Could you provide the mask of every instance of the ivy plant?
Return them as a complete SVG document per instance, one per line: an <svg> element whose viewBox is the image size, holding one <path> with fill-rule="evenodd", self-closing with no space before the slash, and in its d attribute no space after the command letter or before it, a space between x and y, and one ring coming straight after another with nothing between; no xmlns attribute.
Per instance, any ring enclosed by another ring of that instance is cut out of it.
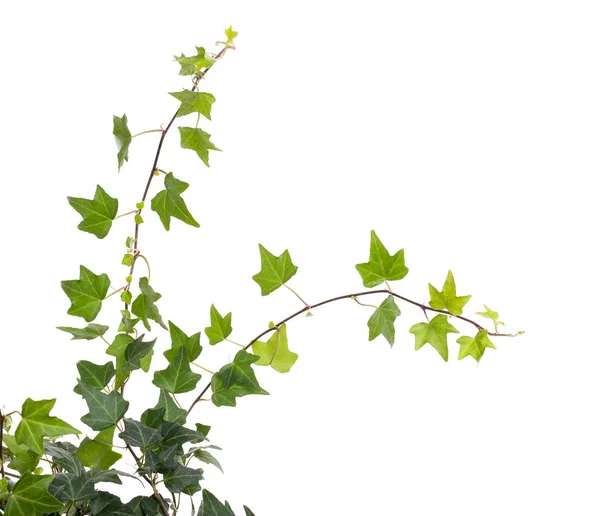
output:
<svg viewBox="0 0 600 516"><path fill-rule="evenodd" d="M204 481L204 466L222 468L213 453L216 448L209 439L210 425L196 420L194 410L200 401L209 400L216 406L236 406L244 396L269 394L260 384L260 367L267 367L287 374L299 359L300 344L287 340L297 319L331 303L348 300L369 309L365 313L365 336L371 341L380 337L393 347L396 338L395 327L403 303L420 307L423 318L411 326L416 350L431 345L445 362L450 358L450 344L460 360L470 357L478 363L488 349L496 349L492 339L516 335L499 331L499 314L484 304L480 321L463 314L471 296L458 289L451 270L442 284L429 284L429 303L421 303L394 292L393 284L409 274L404 252L396 242L382 242L375 230L371 231L369 249L356 258L354 266L366 290L340 294L310 304L287 284L299 270L288 250L275 250L258 243L260 269L252 278L264 297L285 288L298 298L301 308L241 344L230 339L233 331L232 314L212 304L204 328L183 329L161 315L163 303L159 285L151 283L149 257L142 253L142 230L145 218L156 216L167 232L173 224L200 225L184 199L189 184L176 177L161 160L161 150L166 137L178 133L181 149L193 151L208 168L211 154L219 150L201 122L210 118L215 95L201 90L202 78L234 48L237 32L229 27L217 53L198 47L189 55L174 56L182 75L191 81L181 91L168 93L181 103L166 126L132 134L126 114L113 117L113 133L117 148L115 169L124 173L129 160L129 149L137 137L150 133L161 134L139 201L120 214L119 199L98 184L90 197L66 197L78 218L78 229L100 239L107 237L117 219L127 217L132 221L132 232L123 236L126 251L120 263L127 268L120 279L83 265L60 285L70 304L67 313L82 323L56 327L74 340L89 340L105 348L106 363L77 362L78 377L73 379L74 395L82 398L88 408L78 422L68 423L52 412L56 399L25 400L21 406L0 412L0 514L6 516L64 515L127 516L166 516L182 512L182 500L188 497L193 514L200 516L254 515L247 506L235 513L230 505L214 496ZM127 385L142 374L151 375L156 403L133 410L127 398ZM239 347L229 362L213 373L201 361L217 345ZM125 476L139 479L139 495L124 501L105 486L120 483ZM161 340L168 365L161 369L152 366L157 342ZM119 295L122 306L110 316L101 311L107 299ZM136 463L128 470L117 467L124 454ZM484 327L485 318L494 329ZM137 420L130 413L142 413Z"/></svg>

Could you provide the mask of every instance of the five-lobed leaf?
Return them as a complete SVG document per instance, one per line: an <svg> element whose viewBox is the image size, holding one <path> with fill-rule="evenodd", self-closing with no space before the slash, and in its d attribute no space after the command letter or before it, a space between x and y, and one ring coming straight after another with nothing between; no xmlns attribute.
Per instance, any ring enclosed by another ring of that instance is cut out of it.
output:
<svg viewBox="0 0 600 516"><path fill-rule="evenodd" d="M72 334L72 340L92 340L96 338L101 337L108 331L109 327L105 325L102 325L94 323L90 323L84 328L79 328L59 326L57 329Z"/></svg>
<svg viewBox="0 0 600 516"><path fill-rule="evenodd" d="M49 513L62 508L64 505L48 492L48 488L53 478L53 475L34 475L30 473L25 473L15 484L9 497L7 505L4 512L4 516L31 516Z"/></svg>
<svg viewBox="0 0 600 516"><path fill-rule="evenodd" d="M412 326L408 332L415 334L415 349L418 350L427 343L431 344L435 348L446 362L448 358L447 333L460 333L448 321L447 315L437 314L429 323L418 323Z"/></svg>
<svg viewBox="0 0 600 516"><path fill-rule="evenodd" d="M454 277L452 271L449 270L443 287L441 292L436 289L433 285L429 284L429 291L431 299L429 303L430 307L439 310L447 310L453 315L462 315L462 310L471 297L470 295L464 296L456 296L456 287Z"/></svg>
<svg viewBox="0 0 600 516"><path fill-rule="evenodd" d="M181 103L176 115L179 117L196 112L204 116L209 120L211 119L211 111L212 105L216 100L212 94L204 92L196 92L185 89L180 92L170 92L169 94L178 99Z"/></svg>
<svg viewBox="0 0 600 516"><path fill-rule="evenodd" d="M404 249L397 251L392 257L376 234L374 230L371 230L370 253L369 261L365 263L357 264L356 268L362 278L364 286L368 288L374 287L386 281L391 281L403 279L408 274L408 268L405 266Z"/></svg>
<svg viewBox="0 0 600 516"><path fill-rule="evenodd" d="M77 280L65 280L61 282L62 289L71 301L71 305L67 312L68 314L84 318L85 322L90 322L94 320L101 309L102 303L106 296L110 283L109 277L105 274L97 275L82 265L80 267L80 278Z"/></svg>
<svg viewBox="0 0 600 516"><path fill-rule="evenodd" d="M261 262L261 271L251 278L261 287L261 295L265 296L276 290L284 284L296 274L298 267L292 263L290 254L287 249L278 257L271 253L263 246L259 243L259 247Z"/></svg>
<svg viewBox="0 0 600 516"><path fill-rule="evenodd" d="M205 328L205 334L209 339L210 345L214 345L226 339L231 334L232 330L231 319L232 321L232 312L228 312L223 318L214 305L210 306L210 318L211 326Z"/></svg>
<svg viewBox="0 0 600 516"><path fill-rule="evenodd" d="M367 323L369 330L369 341L374 340L378 335L383 335L391 346L394 344L395 336L395 329L394 324L397 317L401 314L400 310L396 304L392 295L389 295L375 311L369 319Z"/></svg>
<svg viewBox="0 0 600 516"><path fill-rule="evenodd" d="M130 144L132 140L132 136L128 127L127 117L125 114L121 117L113 116L113 133L118 148L118 152L117 156L118 160L118 167L119 171L125 161L128 161L128 152Z"/></svg>
<svg viewBox="0 0 600 516"><path fill-rule="evenodd" d="M493 343L489 339L487 330L483 329L478 331L475 337L466 336L462 336L457 339L457 342L460 346L458 358L460 360L468 356L472 356L477 362L479 362L484 353L486 348L496 349Z"/></svg>
<svg viewBox="0 0 600 516"><path fill-rule="evenodd" d="M165 329L167 329L155 304L162 296L159 293L155 292L149 284L147 276L139 279L139 287L141 292L136 298L131 306L131 312L140 318L148 331L151 330L149 319L153 320Z"/></svg>
<svg viewBox="0 0 600 516"><path fill-rule="evenodd" d="M196 227L200 227L199 223L195 220L189 211L181 195L190 185L175 178L170 171L165 177L165 190L160 191L151 201L151 209L157 213L166 230L170 231L170 225L171 217L174 217L189 225Z"/></svg>
<svg viewBox="0 0 600 516"><path fill-rule="evenodd" d="M179 127L178 129L180 133L180 144L183 149L189 149L194 151L207 167L209 167L209 150L221 151L210 140L211 135L199 128L183 127Z"/></svg>
<svg viewBox="0 0 600 516"><path fill-rule="evenodd" d="M118 200L108 195L104 189L99 185L97 185L93 200L83 198L67 197L69 204L82 216L83 220L79 223L78 228L82 231L93 234L100 239L104 238L109 232L113 221L116 217L118 209Z"/></svg>
<svg viewBox="0 0 600 516"><path fill-rule="evenodd" d="M244 350L239 350L235 356L233 362L224 366L213 376L211 381L212 393L212 401L217 406L236 406L236 398L252 394L261 394L265 395L270 394L259 385L251 365L259 360L261 357L249 353Z"/></svg>
<svg viewBox="0 0 600 516"><path fill-rule="evenodd" d="M82 417L80 420L94 430L98 431L107 429L113 427L126 413L129 406L129 402L125 400L120 393L114 390L107 394L98 389L89 386L78 380L78 384L84 399L88 405L89 413Z"/></svg>
<svg viewBox="0 0 600 516"><path fill-rule="evenodd" d="M270 366L275 370L281 373L287 373L295 363L298 357L296 353L290 351L288 347L287 329L286 324L283 324L273 333L267 342L256 341L252 345L252 352L261 358L256 363L257 366Z"/></svg>
<svg viewBox="0 0 600 516"><path fill-rule="evenodd" d="M153 383L160 388L162 388L169 392L174 394L188 392L194 389L201 378L201 374L192 372L190 368L190 362L188 358L186 349L182 345L179 349L175 357L166 369L154 373Z"/></svg>

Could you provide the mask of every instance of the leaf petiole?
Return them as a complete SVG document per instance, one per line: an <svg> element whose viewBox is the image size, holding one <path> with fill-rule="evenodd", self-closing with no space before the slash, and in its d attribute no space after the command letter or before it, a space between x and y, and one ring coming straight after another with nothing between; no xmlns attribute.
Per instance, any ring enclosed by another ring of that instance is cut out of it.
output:
<svg viewBox="0 0 600 516"><path fill-rule="evenodd" d="M145 134L157 132L163 133L164 131L164 129L154 129L152 130L147 130L136 134L130 137L132 138L132 139L137 137L138 136Z"/></svg>
<svg viewBox="0 0 600 516"><path fill-rule="evenodd" d="M191 364L198 368L199 368L212 375L215 375L216 373L200 365L195 363L196 362L191 362Z"/></svg>
<svg viewBox="0 0 600 516"><path fill-rule="evenodd" d="M132 210L134 211L130 211L117 216L116 216L114 220L115 220L122 217L134 214L138 212L140 210Z"/></svg>
<svg viewBox="0 0 600 516"><path fill-rule="evenodd" d="M284 288L285 287L293 293L306 307L310 309L311 307L300 295L285 283L283 283Z"/></svg>

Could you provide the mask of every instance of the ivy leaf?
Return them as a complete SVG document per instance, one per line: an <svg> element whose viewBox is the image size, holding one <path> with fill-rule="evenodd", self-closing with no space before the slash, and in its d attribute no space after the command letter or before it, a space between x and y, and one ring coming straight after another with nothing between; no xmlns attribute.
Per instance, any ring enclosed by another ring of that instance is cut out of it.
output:
<svg viewBox="0 0 600 516"><path fill-rule="evenodd" d="M234 47L234 39L238 36L238 32L233 30L231 25L229 28L225 29L225 35L227 39L224 43L226 46L230 47Z"/></svg>
<svg viewBox="0 0 600 516"><path fill-rule="evenodd" d="M175 358L166 369L154 373L153 383L160 388L162 388L173 394L188 392L194 389L201 378L201 374L193 373L190 368L189 361L185 347L180 347Z"/></svg>
<svg viewBox="0 0 600 516"><path fill-rule="evenodd" d="M158 214L166 230L170 231L170 225L171 217L174 217L189 225L196 227L200 227L199 223L195 220L189 211L181 195L189 187L188 183L176 179L170 171L165 177L165 190L160 191L151 201L151 209Z"/></svg>
<svg viewBox="0 0 600 516"><path fill-rule="evenodd" d="M209 452L203 449L198 449L194 451L193 456L197 459L207 464L211 464L218 468L222 472L224 472L222 467L217 459Z"/></svg>
<svg viewBox="0 0 600 516"><path fill-rule="evenodd" d="M172 422L162 423L159 429L162 436L161 448L166 449L175 446L181 447L181 445L191 441L197 441L203 439L204 435L197 431L186 427L180 424Z"/></svg>
<svg viewBox="0 0 600 516"><path fill-rule="evenodd" d="M104 491L98 491L98 495L91 501L91 513L95 516L136 516L132 508L125 504L116 496Z"/></svg>
<svg viewBox="0 0 600 516"><path fill-rule="evenodd" d="M18 444L14 436L9 435L5 433L3 436L3 440L7 447L12 459L8 466L10 468L22 474L34 471L39 462L41 454L37 454L27 446Z"/></svg>
<svg viewBox="0 0 600 516"><path fill-rule="evenodd" d="M59 326L57 329L72 334L72 340L92 340L98 337L101 337L108 331L109 327L107 326L94 323L90 323L84 328L79 328Z"/></svg>
<svg viewBox="0 0 600 516"><path fill-rule="evenodd" d="M221 151L210 140L211 135L199 128L183 127L179 127L178 129L180 133L180 144L183 149L189 149L195 151L199 157L208 168L209 166L209 150Z"/></svg>
<svg viewBox="0 0 600 516"><path fill-rule="evenodd" d="M40 456L44 453L43 437L56 437L71 434L81 434L78 430L62 420L56 417L50 416L49 413L55 405L56 399L35 401L29 398L24 403L21 410L21 420L15 432L15 437L17 444L23 444Z"/></svg>
<svg viewBox="0 0 600 516"><path fill-rule="evenodd" d="M120 310L122 318L118 330L120 332L129 333L129 334L134 332L134 326L141 320L138 318L132 319L129 310ZM130 291L126 291L130 294ZM127 296L130 298L132 296ZM130 299L127 301L131 301Z"/></svg>
<svg viewBox="0 0 600 516"><path fill-rule="evenodd" d="M369 341L371 341L381 334L384 336L391 346L394 344L395 336L395 330L394 323L397 317L401 314L400 310L396 304L392 295L389 295L375 311L368 321L369 335Z"/></svg>
<svg viewBox="0 0 600 516"><path fill-rule="evenodd" d="M203 479L203 469L194 469L178 464L176 467L171 469L164 473L163 478L165 486L171 493L179 493L188 488L197 486L199 481Z"/></svg>
<svg viewBox="0 0 600 516"><path fill-rule="evenodd" d="M210 345L214 345L226 339L232 333L232 327L231 322L232 316L231 311L223 317L221 315L213 304L210 308L210 316L211 326L205 328L205 334L209 339Z"/></svg>
<svg viewBox="0 0 600 516"><path fill-rule="evenodd" d="M255 515L248 507L244 506L243 507L245 512L245 516L255 516Z"/></svg>
<svg viewBox="0 0 600 516"><path fill-rule="evenodd" d="M97 275L82 265L80 267L80 278L77 280L65 280L61 282L61 287L70 300L71 305L67 312L68 314L84 318L85 322L90 322L94 320L101 309L102 303L106 296L110 283L109 277L105 274Z"/></svg>
<svg viewBox="0 0 600 516"><path fill-rule="evenodd" d="M116 374L113 362L110 361L103 365L98 365L88 361L83 360L76 363L81 381L89 386L100 390L104 388ZM81 395L81 391L77 385L73 391Z"/></svg>
<svg viewBox="0 0 600 516"><path fill-rule="evenodd" d="M129 402L123 399L122 395L118 392L113 390L108 394L87 385L80 381L78 381L79 388L81 389L82 395L88 406L89 412L81 418L81 421L94 430L98 431L107 429L113 427L126 413L129 406Z"/></svg>
<svg viewBox="0 0 600 516"><path fill-rule="evenodd" d="M112 446L115 428L114 426L98 432L94 439L85 438L80 445L76 453L83 465L94 470L107 470L123 456L113 451Z"/></svg>
<svg viewBox="0 0 600 516"><path fill-rule="evenodd" d="M276 290L280 287L296 274L298 267L293 264L288 250L286 250L278 257L269 252L266 248L259 244L259 248L261 261L261 271L251 278L260 285L262 296L266 296Z"/></svg>
<svg viewBox="0 0 600 516"><path fill-rule="evenodd" d="M172 362L178 352L179 348L184 347L187 353L187 355L190 361L194 361L201 354L202 348L200 344L200 332L194 334L189 337L178 327L170 321L168 321L169 330L171 339L171 348L163 353L169 362Z"/></svg>
<svg viewBox="0 0 600 516"><path fill-rule="evenodd" d="M159 293L155 292L149 284L147 276L139 279L139 286L141 293L134 301L131 307L132 313L139 317L148 331L151 330L148 320L152 319L165 329L167 329L158 310L158 309L154 303L162 297Z"/></svg>
<svg viewBox="0 0 600 516"><path fill-rule="evenodd" d="M69 473L77 475L82 475L85 471L83 465L80 459L76 456L77 448L69 442L45 442L45 453L53 458L53 463Z"/></svg>
<svg viewBox="0 0 600 516"><path fill-rule="evenodd" d="M298 357L296 353L289 351L288 345L287 330L286 324L283 324L273 333L267 342L255 341L252 346L253 353L261 358L256 363L257 366L270 366L275 370L281 373L285 373L289 371L296 361Z"/></svg>
<svg viewBox="0 0 600 516"><path fill-rule="evenodd" d="M212 393L212 401L217 406L236 406L236 398L251 394L269 394L267 391L261 388L251 367L252 364L260 360L260 357L249 353L244 350L240 350L236 354L232 363L224 366L213 376L211 381Z"/></svg>
<svg viewBox="0 0 600 516"><path fill-rule="evenodd" d="M447 315L438 314L429 323L417 323L410 328L409 332L415 334L415 349L417 350L424 346L426 343L430 343L438 352L446 362L448 360L447 333L460 333L448 321Z"/></svg>
<svg viewBox="0 0 600 516"><path fill-rule="evenodd" d="M113 342L106 350L106 354L116 357L116 371L117 371L114 388L118 390L131 373L121 371L126 363L125 354L127 347L134 339L129 334L117 334Z"/></svg>
<svg viewBox="0 0 600 516"><path fill-rule="evenodd" d="M181 104L177 113L177 118L195 112L199 113L204 116L209 120L211 120L211 111L212 105L216 100L212 94L203 92L195 92L185 89L180 92L170 92L169 94L179 100Z"/></svg>
<svg viewBox="0 0 600 516"><path fill-rule="evenodd" d="M211 493L207 490L205 488L202 492L202 501L198 515L199 516L235 516L232 510L222 503Z"/></svg>
<svg viewBox="0 0 600 516"><path fill-rule="evenodd" d="M460 346L458 359L460 360L468 356L472 356L478 363L485 352L485 348L489 348L496 349L493 343L489 339L487 330L483 329L477 332L475 338L468 336L462 336L457 339L457 341Z"/></svg>
<svg viewBox="0 0 600 516"><path fill-rule="evenodd" d="M164 389L160 389L159 399L156 406L152 409L148 409L142 414L141 421L145 424L154 428L158 428L163 422L172 422L182 424L186 423L187 415L187 411L178 407L169 393Z"/></svg>
<svg viewBox="0 0 600 516"><path fill-rule="evenodd" d="M386 281L391 281L403 279L408 274L408 269L405 265L404 254L403 248L391 256L374 231L371 231L370 252L370 257L368 262L356 265L356 268L363 280L363 285L368 288L374 287Z"/></svg>
<svg viewBox="0 0 600 516"><path fill-rule="evenodd" d="M117 215L118 207L118 200L108 195L104 189L99 185L97 185L93 200L83 198L67 197L69 204L83 217L83 221L79 223L78 228L82 231L94 234L97 238L102 239L108 234L113 221Z"/></svg>
<svg viewBox="0 0 600 516"><path fill-rule="evenodd" d="M145 342L143 340L145 334L142 334L141 336L131 342L125 347L124 354L125 363L123 365L120 370L123 372L129 372L140 368L146 372L148 372L151 358L153 353L153 347L157 339Z"/></svg>
<svg viewBox="0 0 600 516"><path fill-rule="evenodd" d="M97 493L95 489L93 480L83 475L82 476L65 473L56 473L48 489L49 493L65 504L77 501L90 500L96 497Z"/></svg>
<svg viewBox="0 0 600 516"><path fill-rule="evenodd" d="M132 136L127 125L127 118L125 114L120 118L113 115L113 134L118 148L118 152L117 156L118 160L118 167L119 171L125 161L128 161L128 152L130 144L132 140Z"/></svg>
<svg viewBox="0 0 600 516"><path fill-rule="evenodd" d="M136 496L125 505L131 508L136 516L163 516L163 513L158 502L154 496ZM166 507L169 503L163 499Z"/></svg>
<svg viewBox="0 0 600 516"><path fill-rule="evenodd" d="M429 305L433 308L439 310L448 310L453 315L461 315L463 307L464 307L471 297L470 295L464 296L456 296L456 290L455 281L452 273L449 269L445 283L441 292L436 289L433 285L429 284L429 290L431 299Z"/></svg>
<svg viewBox="0 0 600 516"><path fill-rule="evenodd" d="M492 320L496 331L498 326L501 325L505 326L505 323L497 320L499 316L498 312L491 310L488 306L484 304L485 312L476 312L476 314Z"/></svg>
<svg viewBox="0 0 600 516"><path fill-rule="evenodd" d="M198 74L202 68L210 67L215 60L209 55L208 55L203 47L196 47L197 55L188 57L182 54L180 57L174 56L175 60L181 65L181 69L179 75L185 76L190 75Z"/></svg>
<svg viewBox="0 0 600 516"><path fill-rule="evenodd" d="M135 420L126 418L124 421L126 425L125 431L120 433L119 437L128 444L143 449L149 448L162 441L162 436L159 431Z"/></svg>
<svg viewBox="0 0 600 516"><path fill-rule="evenodd" d="M33 475L29 473L25 473L16 483L9 498L4 514L4 516L29 516L42 514L51 512L62 508L64 506L59 501L48 492L48 488L52 480L53 475Z"/></svg>

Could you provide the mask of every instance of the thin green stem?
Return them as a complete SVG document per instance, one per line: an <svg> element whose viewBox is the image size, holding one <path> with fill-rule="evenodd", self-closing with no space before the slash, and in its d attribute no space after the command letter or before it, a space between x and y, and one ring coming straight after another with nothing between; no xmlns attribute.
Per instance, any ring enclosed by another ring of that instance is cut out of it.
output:
<svg viewBox="0 0 600 516"><path fill-rule="evenodd" d="M190 363L198 368L199 368L212 375L215 375L216 373L200 365L195 363L196 362L192 362Z"/></svg>
<svg viewBox="0 0 600 516"><path fill-rule="evenodd" d="M103 341L109 346L111 345L102 334L101 336L100 336Z"/></svg>
<svg viewBox="0 0 600 516"><path fill-rule="evenodd" d="M309 310L311 307L298 293L286 284L284 282L283 286L285 287L293 293Z"/></svg>
<svg viewBox="0 0 600 516"><path fill-rule="evenodd" d="M149 262L145 256L140 253L139 252L136 256L136 258L138 257L143 259L145 262L147 266L148 274L148 282L150 281L151 271Z"/></svg>
<svg viewBox="0 0 600 516"><path fill-rule="evenodd" d="M105 297L104 300L105 300L118 293L126 289L127 287L128 286L124 286L117 289L110 294Z"/></svg>
<svg viewBox="0 0 600 516"><path fill-rule="evenodd" d="M137 213L138 213L139 210L135 209L137 210L130 211L117 216L116 216L114 220L115 220L122 217L130 215Z"/></svg>
<svg viewBox="0 0 600 516"><path fill-rule="evenodd" d="M165 131L162 129L152 129L154 130L149 130L143 131L132 136L130 137L133 139L141 135L152 133L159 132L163 133Z"/></svg>
<svg viewBox="0 0 600 516"><path fill-rule="evenodd" d="M243 345L228 338L224 339L224 340L241 348L244 348L244 345Z"/></svg>
<svg viewBox="0 0 600 516"><path fill-rule="evenodd" d="M358 299L354 298L352 298L356 303L362 306L369 307L377 309L378 307L375 305L360 302Z"/></svg>

